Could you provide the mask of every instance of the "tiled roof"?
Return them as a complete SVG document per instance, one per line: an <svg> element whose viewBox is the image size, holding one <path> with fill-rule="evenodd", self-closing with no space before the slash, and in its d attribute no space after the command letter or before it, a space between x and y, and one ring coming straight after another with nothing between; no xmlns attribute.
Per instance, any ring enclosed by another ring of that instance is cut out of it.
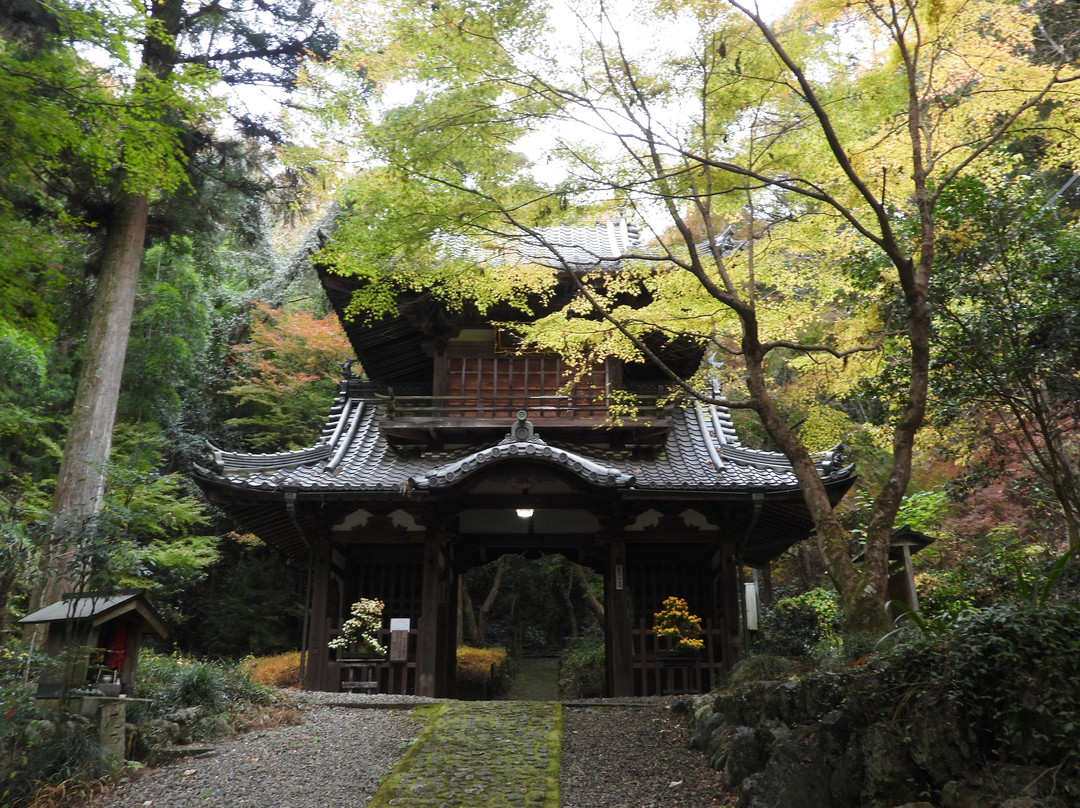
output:
<svg viewBox="0 0 1080 808"><path fill-rule="evenodd" d="M748 449L739 444L727 410L709 405L688 404L670 413L672 428L665 443L655 451L562 446L545 441L542 428L524 438L511 434L516 422L507 420L508 436L493 444L449 449L399 449L390 445L378 429L382 411L371 390L356 382L344 382L323 435L314 447L296 452L257 454L226 452L207 444L206 464L194 470L202 482L216 488L267 493L283 490L325 494L402 494L414 489L431 490L452 485L503 459L528 459L563 467L593 486L642 492L692 492L791 491L799 488L789 462L782 454ZM842 481L852 476L852 467L844 463L841 446L816 458L823 479Z"/></svg>
<svg viewBox="0 0 1080 808"><path fill-rule="evenodd" d="M625 219L620 218L589 225L564 225L540 229L535 235L527 235L510 243L496 260L505 260L507 251L517 260L534 262L581 271L617 268L621 260L632 253L660 258L665 254L661 248L641 246L639 230ZM735 240L733 227L715 238L722 254L742 248L743 243ZM710 250L709 241L703 241L695 245L699 252L708 254Z"/></svg>
<svg viewBox="0 0 1080 808"><path fill-rule="evenodd" d="M620 259L639 245L639 232L624 219L620 219L587 226L573 226L567 225L545 228L535 237L526 237L515 245L517 254L523 259L576 269L610 268L616 266Z"/></svg>

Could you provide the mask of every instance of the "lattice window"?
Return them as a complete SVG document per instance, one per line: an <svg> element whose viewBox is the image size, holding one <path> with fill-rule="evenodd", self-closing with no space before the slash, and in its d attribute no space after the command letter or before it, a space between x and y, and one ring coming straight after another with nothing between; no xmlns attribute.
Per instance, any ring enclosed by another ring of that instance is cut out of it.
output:
<svg viewBox="0 0 1080 808"><path fill-rule="evenodd" d="M521 407L528 410L530 418L573 417L606 417L609 377L607 364L596 365L585 377L578 380L568 392L563 389L571 375L560 358L555 355L532 355L481 357L450 357L448 361L450 407L467 417L512 417Z"/></svg>

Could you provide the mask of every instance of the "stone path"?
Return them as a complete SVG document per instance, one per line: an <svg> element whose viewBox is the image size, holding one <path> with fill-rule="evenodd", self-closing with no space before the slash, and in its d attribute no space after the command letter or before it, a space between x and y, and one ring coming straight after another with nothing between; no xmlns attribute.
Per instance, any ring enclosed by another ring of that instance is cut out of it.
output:
<svg viewBox="0 0 1080 808"><path fill-rule="evenodd" d="M404 806L410 808L559 808L559 762L562 709L560 703L510 701L505 702L453 702L430 708L433 712L426 727L369 804L369 808Z"/></svg>
<svg viewBox="0 0 1080 808"><path fill-rule="evenodd" d="M254 731L216 742L206 755L136 772L92 801L95 808L390 808L677 808L715 808L737 804L722 791L719 772L710 769L701 753L688 749L686 717L672 713L672 699L609 699L559 703L530 701L468 702L338 693L296 694L303 706L300 723Z"/></svg>

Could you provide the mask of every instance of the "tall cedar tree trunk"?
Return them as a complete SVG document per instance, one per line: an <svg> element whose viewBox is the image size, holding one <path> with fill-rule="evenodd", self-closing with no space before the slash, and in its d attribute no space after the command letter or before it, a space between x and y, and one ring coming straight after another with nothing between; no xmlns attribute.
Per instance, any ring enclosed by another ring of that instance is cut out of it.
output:
<svg viewBox="0 0 1080 808"><path fill-rule="evenodd" d="M146 192L122 193L109 220L86 345L86 349L52 507L54 530L41 547L40 561L45 580L37 604L46 605L58 600L75 582L71 564L74 554L72 547L79 537L74 533L101 510L116 413L147 228L149 200ZM153 33L143 44L142 63L157 80L167 78L177 64L176 42L183 5L183 0L160 0L152 5Z"/></svg>
<svg viewBox="0 0 1080 808"><path fill-rule="evenodd" d="M73 534L100 510L104 496L106 472L127 345L133 313L148 216L148 198L141 194L128 194L119 204L109 225L87 339L84 361L52 506L55 522L53 533L41 550L46 576L40 602L46 605L59 599L74 583L71 565L74 553L70 545L79 538Z"/></svg>

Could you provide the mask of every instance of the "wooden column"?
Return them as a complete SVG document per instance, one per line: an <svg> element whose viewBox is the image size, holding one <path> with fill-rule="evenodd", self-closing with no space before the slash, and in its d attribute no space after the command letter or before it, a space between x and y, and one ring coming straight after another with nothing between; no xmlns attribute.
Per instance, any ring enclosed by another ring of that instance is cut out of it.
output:
<svg viewBox="0 0 1080 808"><path fill-rule="evenodd" d="M437 688L442 696L451 697L455 696L456 664L456 654L458 642L458 630L459 598L458 593L459 577L453 570L452 558L450 557L451 547L444 547L444 556L446 568L443 578L443 589L445 590L440 607L440 612L443 616L442 636L443 640L443 664L441 680Z"/></svg>
<svg viewBox="0 0 1080 808"><path fill-rule="evenodd" d="M633 653L631 629L631 603L628 586L625 541L611 541L605 580L605 625L607 685L608 696L633 696Z"/></svg>
<svg viewBox="0 0 1080 808"><path fill-rule="evenodd" d="M725 669L729 671L742 654L740 639L742 615L740 610L741 584L738 567L733 560L733 544L729 541L722 541L717 554L720 576L720 605L723 615L724 634L722 659Z"/></svg>
<svg viewBox="0 0 1080 808"><path fill-rule="evenodd" d="M328 596L330 585L331 561L332 550L329 540L320 537L314 544L312 552L312 592L309 616L308 643L308 661L306 666L304 687L308 690L331 690L329 670L329 628L327 620Z"/></svg>
<svg viewBox="0 0 1080 808"><path fill-rule="evenodd" d="M431 697L441 697L446 695L446 634L452 630L446 614L450 610L447 601L449 587L446 582L449 572L444 550L445 541L442 537L429 535L426 541L424 550L421 612L418 625L417 666L417 695Z"/></svg>

